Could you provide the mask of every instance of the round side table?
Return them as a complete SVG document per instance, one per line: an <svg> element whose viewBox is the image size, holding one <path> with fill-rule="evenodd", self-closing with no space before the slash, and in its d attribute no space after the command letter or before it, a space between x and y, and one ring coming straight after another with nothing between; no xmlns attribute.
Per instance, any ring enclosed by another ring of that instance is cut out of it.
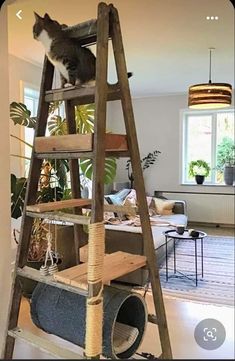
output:
<svg viewBox="0 0 235 361"><path fill-rule="evenodd" d="M195 279L196 287L198 284L198 259L197 244L200 240L201 246L201 273L202 279L204 275L203 272L203 242L204 238L208 235L204 232L198 230L199 234L197 237L193 237L189 235L189 231L186 229L182 235L178 234L175 230L169 230L164 232L165 238L165 245L166 267L166 281L168 281L169 277L172 277L168 275L168 252L167 245L170 239L174 240L173 241L173 255L174 269L174 273L173 277L178 272L179 273L183 276L191 280L193 279L189 277L189 276L181 272L177 271L176 260L176 246L175 248L176 242L178 242L184 240L188 240L193 241L195 245L194 249L195 271Z"/></svg>

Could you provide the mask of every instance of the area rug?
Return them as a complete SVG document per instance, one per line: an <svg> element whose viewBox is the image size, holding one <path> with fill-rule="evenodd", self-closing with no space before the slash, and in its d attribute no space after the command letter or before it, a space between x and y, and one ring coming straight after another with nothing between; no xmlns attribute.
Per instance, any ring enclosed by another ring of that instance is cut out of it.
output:
<svg viewBox="0 0 235 361"><path fill-rule="evenodd" d="M207 236L204 240L204 279L199 274L198 279L198 286L196 287L194 280L190 280L184 277L180 278L170 277L167 283L166 281L165 274L165 263L160 270L160 276L163 294L174 298L182 298L188 300L205 303L234 306L234 237L229 237ZM180 272L193 275L195 274L194 257L194 242L188 241L178 241L176 249L177 258L177 268ZM169 275L173 275L173 252L169 256L169 261L168 265ZM201 270L201 258L198 256L198 265L199 273ZM200 255L200 244L198 241L198 255Z"/></svg>

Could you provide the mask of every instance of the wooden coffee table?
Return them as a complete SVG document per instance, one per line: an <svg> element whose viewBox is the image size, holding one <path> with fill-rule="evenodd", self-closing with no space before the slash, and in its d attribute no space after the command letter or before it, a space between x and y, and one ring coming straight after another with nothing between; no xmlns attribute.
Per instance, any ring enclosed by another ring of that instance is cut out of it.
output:
<svg viewBox="0 0 235 361"><path fill-rule="evenodd" d="M166 267L166 281L168 281L169 277L175 277L173 276L179 277L179 276L175 274L178 273L182 276L191 280L193 279L189 277L189 275L183 273L177 270L176 261L176 246L175 248L176 242L177 242L185 240L189 240L195 243L194 252L195 276L195 280L196 286L198 285L198 261L197 242L201 242L201 273L202 279L204 275L203 272L203 242L204 238L208 235L204 232L200 231L198 231L199 233L198 237L194 237L190 236L187 229L186 228L183 235L178 234L175 230L169 230L164 232L165 238L165 245ZM168 252L167 245L170 239L173 240L173 253L174 271L174 275L169 276L168 273Z"/></svg>

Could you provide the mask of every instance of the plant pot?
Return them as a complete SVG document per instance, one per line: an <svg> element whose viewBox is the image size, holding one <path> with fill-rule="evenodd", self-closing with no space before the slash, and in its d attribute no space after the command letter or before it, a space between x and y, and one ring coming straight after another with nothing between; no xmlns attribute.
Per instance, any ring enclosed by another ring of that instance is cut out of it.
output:
<svg viewBox="0 0 235 361"><path fill-rule="evenodd" d="M224 181L226 185L233 185L233 183L235 180L235 167L233 166L225 166L224 171Z"/></svg>
<svg viewBox="0 0 235 361"><path fill-rule="evenodd" d="M203 184L204 180L205 180L205 176L203 175L196 175L195 178L197 184Z"/></svg>

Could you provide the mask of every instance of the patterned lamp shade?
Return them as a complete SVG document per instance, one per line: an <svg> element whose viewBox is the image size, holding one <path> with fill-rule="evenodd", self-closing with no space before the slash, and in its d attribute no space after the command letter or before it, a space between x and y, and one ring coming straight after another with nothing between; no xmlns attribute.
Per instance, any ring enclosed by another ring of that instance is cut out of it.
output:
<svg viewBox="0 0 235 361"><path fill-rule="evenodd" d="M209 81L209 83L192 85L189 89L188 104L189 108L196 109L204 109L221 108L230 106L232 101L232 86L227 83L213 83Z"/></svg>

